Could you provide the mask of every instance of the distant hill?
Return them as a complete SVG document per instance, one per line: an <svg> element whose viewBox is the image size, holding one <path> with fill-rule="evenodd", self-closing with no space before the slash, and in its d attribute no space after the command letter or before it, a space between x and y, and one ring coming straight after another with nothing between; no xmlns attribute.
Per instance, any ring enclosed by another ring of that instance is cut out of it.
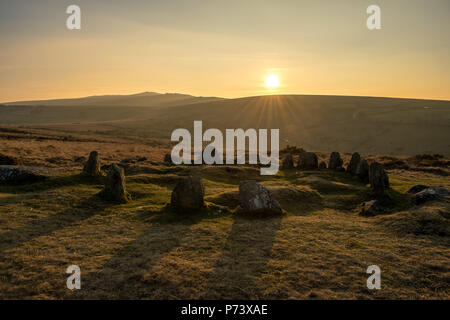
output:
<svg viewBox="0 0 450 320"><path fill-rule="evenodd" d="M212 101L216 101L223 98L209 97L198 97L190 95L174 93L169 93L163 94L152 92L144 92L142 93L127 95L110 95L92 96L80 98L66 99L43 100L27 101L23 101L3 103L4 105L39 106L103 106L140 107L169 106L184 105L201 102Z"/></svg>
<svg viewBox="0 0 450 320"><path fill-rule="evenodd" d="M101 132L112 135L123 136L149 137L169 140L171 132L177 128L186 128L193 131L193 120L203 120L203 128L218 128L222 130L229 128L280 128L280 146L291 145L300 146L308 150L319 151L361 152L367 154L384 154L407 155L422 153L438 153L450 156L450 101L341 96L279 95L217 100L170 107L134 108L125 107L115 108L88 108L76 107L59 108L48 106L26 111L22 107L14 110L15 106L0 107L0 123L8 123L14 113L15 123L48 123L44 126L56 128L60 130Z"/></svg>

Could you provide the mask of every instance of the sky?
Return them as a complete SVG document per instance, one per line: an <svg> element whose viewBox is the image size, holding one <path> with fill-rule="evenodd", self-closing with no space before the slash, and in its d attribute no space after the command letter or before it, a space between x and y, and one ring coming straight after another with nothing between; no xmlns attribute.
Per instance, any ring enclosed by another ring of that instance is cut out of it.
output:
<svg viewBox="0 0 450 320"><path fill-rule="evenodd" d="M184 0L127 0L42 0L36 1L0 0L0 102L76 97L107 94L129 94L147 91L184 93L202 96L217 96L231 98L271 94L315 94L399 97L450 100L450 1L446 0L309 0ZM66 8L73 3L81 7L81 30L68 30L66 26ZM369 30L366 25L367 6L377 4L381 9L381 30ZM276 74L280 83L276 89L265 86L265 77Z"/></svg>

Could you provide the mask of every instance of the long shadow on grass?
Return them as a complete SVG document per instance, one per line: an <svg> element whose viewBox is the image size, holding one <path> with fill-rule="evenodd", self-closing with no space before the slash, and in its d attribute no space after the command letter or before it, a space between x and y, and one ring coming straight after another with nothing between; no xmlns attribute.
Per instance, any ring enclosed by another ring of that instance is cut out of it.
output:
<svg viewBox="0 0 450 320"><path fill-rule="evenodd" d="M42 181L32 183L11 185L5 185L7 184L0 185L0 192L11 193L43 192L64 187L73 186L82 184L87 185L101 185L105 182L103 177L87 177L80 174L74 174L72 175L50 177Z"/></svg>
<svg viewBox="0 0 450 320"><path fill-rule="evenodd" d="M156 218L149 220L153 224L138 237L130 242L104 264L100 271L87 274L83 278L83 289L79 292L75 292L68 298L99 299L140 299L151 298L155 291L161 289L161 283L150 279L144 279L144 275L148 273L154 266L174 249L180 246L183 238L190 233L191 227L203 219L201 214L188 217L183 217L166 209L162 209L159 213L154 212Z"/></svg>
<svg viewBox="0 0 450 320"><path fill-rule="evenodd" d="M92 216L101 212L107 207L112 205L99 199L97 195L94 195L76 206L38 220L20 228L5 232L0 235L0 252L17 247L26 242L38 237L50 234L57 230L65 228L77 222L87 219Z"/></svg>
<svg viewBox="0 0 450 320"><path fill-rule="evenodd" d="M282 221L282 217L277 217L262 219L252 219L237 217L233 223L232 228L221 255L215 264L214 269L208 280L204 293L203 299L257 299L263 297L263 288L261 282L261 278L264 273L267 263L271 256L272 247L275 241L276 234L280 227Z"/></svg>

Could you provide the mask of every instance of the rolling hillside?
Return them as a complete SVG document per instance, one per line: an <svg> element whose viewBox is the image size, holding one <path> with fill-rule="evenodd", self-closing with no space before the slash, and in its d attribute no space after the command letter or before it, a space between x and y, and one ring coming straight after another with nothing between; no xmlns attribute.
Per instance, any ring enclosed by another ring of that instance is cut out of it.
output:
<svg viewBox="0 0 450 320"><path fill-rule="evenodd" d="M0 110L0 123L23 123L36 124L65 131L88 131L119 136L130 136L149 137L168 140L172 131L177 128L185 128L193 130L193 120L203 120L203 129L212 128L280 128L280 146L289 144L301 146L308 150L323 151L338 150L344 152L358 151L371 154L389 154L406 155L422 153L440 153L448 156L450 152L450 144L448 140L450 132L450 101L422 100L366 97L283 95L227 99L186 104L177 106L160 104L150 108L136 107L121 107L117 101L107 106L96 107L79 105L61 108L51 106L35 107L3 106Z"/></svg>

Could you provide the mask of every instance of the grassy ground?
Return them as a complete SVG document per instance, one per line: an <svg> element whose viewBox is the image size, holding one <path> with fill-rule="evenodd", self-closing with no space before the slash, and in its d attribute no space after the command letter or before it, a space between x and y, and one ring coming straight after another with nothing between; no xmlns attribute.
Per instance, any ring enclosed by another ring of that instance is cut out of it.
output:
<svg viewBox="0 0 450 320"><path fill-rule="evenodd" d="M46 181L24 186L0 186L0 299L89 299L93 298L124 299L265 299L412 299L448 299L450 295L450 241L449 202L435 201L423 206L411 206L409 196L404 193L410 186L421 183L449 186L449 177L401 170L391 172L392 190L388 191L397 202L390 214L371 218L358 216L358 205L363 201L373 199L368 187L346 174L327 171L284 171L273 177L261 177L257 168L216 166L173 167L146 161L126 168L127 187L134 201L119 205L102 201L97 195L102 190L103 178L92 180L78 176L80 171L64 167ZM218 205L225 205L233 209L238 205L237 190L239 180L254 179L269 187L286 212L283 217L260 219L239 218L228 212L219 212ZM193 215L180 215L168 211L165 206L178 179L189 174L201 176L205 184L208 209ZM69 291L66 287L66 268L73 264L80 266L82 274L82 290ZM366 288L367 266L377 264L382 270L382 290L370 291Z"/></svg>

